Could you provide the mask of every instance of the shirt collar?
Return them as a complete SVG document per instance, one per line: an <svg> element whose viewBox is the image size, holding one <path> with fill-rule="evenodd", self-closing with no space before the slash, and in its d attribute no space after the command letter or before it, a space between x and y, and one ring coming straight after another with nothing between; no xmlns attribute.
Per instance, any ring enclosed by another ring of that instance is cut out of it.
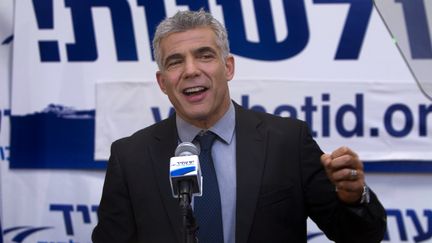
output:
<svg viewBox="0 0 432 243"><path fill-rule="evenodd" d="M234 106L232 102L231 102L228 110L220 120L213 126L209 130L218 135L221 140L227 144L231 143L233 138L235 126L235 111ZM179 116L177 114L176 118L176 122L179 138L181 142L189 142L193 141L196 136L202 129L188 123Z"/></svg>

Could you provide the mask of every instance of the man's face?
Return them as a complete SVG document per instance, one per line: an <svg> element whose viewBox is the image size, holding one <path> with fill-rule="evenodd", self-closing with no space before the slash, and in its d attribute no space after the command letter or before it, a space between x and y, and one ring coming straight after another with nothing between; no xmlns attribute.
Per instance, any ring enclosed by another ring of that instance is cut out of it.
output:
<svg viewBox="0 0 432 243"><path fill-rule="evenodd" d="M161 40L160 46L162 65L162 70L158 71L156 75L160 88L168 97L175 108L178 115L188 122L198 127L205 128L209 128L223 116L229 107L230 103L230 97L228 87L228 81L233 78L234 70L234 58L230 56L224 60L222 56L221 51L216 44L214 32L210 28L203 27L181 32L171 34Z"/></svg>

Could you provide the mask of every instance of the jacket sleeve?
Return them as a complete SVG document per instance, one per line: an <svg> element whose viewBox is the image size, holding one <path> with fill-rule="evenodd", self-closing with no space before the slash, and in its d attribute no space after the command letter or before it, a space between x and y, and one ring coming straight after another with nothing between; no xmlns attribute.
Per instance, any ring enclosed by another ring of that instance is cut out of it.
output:
<svg viewBox="0 0 432 243"><path fill-rule="evenodd" d="M104 183L101 201L98 210L98 223L92 234L92 241L95 243L126 243L137 242L136 229L127 185L125 181L121 165L118 158L117 147L115 142L111 148L111 155L109 160Z"/></svg>
<svg viewBox="0 0 432 243"><path fill-rule="evenodd" d="M308 215L326 235L330 239L338 243L362 243L366 242L371 243L379 242L383 239L386 227L386 214L383 207L374 193L370 190L370 202L367 204L349 205L345 204L338 199L334 186L327 177L323 167L320 162L320 158L322 151L312 137L306 124L303 124L301 136L302 149L301 154L302 180L307 207Z"/></svg>

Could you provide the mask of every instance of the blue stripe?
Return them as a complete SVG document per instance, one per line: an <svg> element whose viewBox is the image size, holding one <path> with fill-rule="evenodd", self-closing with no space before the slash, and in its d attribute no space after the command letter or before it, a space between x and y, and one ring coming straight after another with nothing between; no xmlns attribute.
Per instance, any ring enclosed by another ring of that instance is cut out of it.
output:
<svg viewBox="0 0 432 243"><path fill-rule="evenodd" d="M47 229L51 229L54 227L34 227L36 228L31 228L22 232L18 234L14 237L13 237L12 241L15 242L23 242L25 238L26 238L31 235L37 232L42 231Z"/></svg>
<svg viewBox="0 0 432 243"><path fill-rule="evenodd" d="M364 167L366 172L389 173L432 173L432 161L407 160L387 160L383 161L364 161Z"/></svg>
<svg viewBox="0 0 432 243"><path fill-rule="evenodd" d="M184 175L191 172L196 170L196 167L195 166L191 166L189 167L183 167L183 168L171 171L171 176L179 176Z"/></svg>
<svg viewBox="0 0 432 243"><path fill-rule="evenodd" d="M95 122L94 118L95 114L94 110L90 111L70 111L63 107L51 105L50 109L57 111L48 111L22 116L11 116L10 168L17 169L105 169L107 164L94 160Z"/></svg>

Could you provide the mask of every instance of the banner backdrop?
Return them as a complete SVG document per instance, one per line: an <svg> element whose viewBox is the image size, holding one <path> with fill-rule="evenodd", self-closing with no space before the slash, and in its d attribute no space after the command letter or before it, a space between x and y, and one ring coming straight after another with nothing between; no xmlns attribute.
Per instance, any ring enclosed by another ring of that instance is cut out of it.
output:
<svg viewBox="0 0 432 243"><path fill-rule="evenodd" d="M4 224L4 215L5 210L4 203L5 199L4 186L4 171L7 170L8 164L6 162L9 155L9 135L8 118L10 114L10 104L9 102L11 74L11 59L12 47L11 47L13 28L12 30L13 17L13 10L12 1L0 1L0 243L6 242L3 240Z"/></svg>
<svg viewBox="0 0 432 243"><path fill-rule="evenodd" d="M139 82L148 87L155 83L156 66L152 58L150 41L156 24L179 9L206 7L225 24L229 32L232 51L236 58L236 75L233 81L233 99L246 107L306 120L312 126L314 135L328 152L338 145L349 144L368 162L390 162L386 168L377 163L367 168L379 170L432 170L432 156L427 148L431 147L432 107L429 100L421 93L378 16L369 1L353 1L346 4L338 4L317 0L313 2L300 0L274 1L227 1L191 3L175 6L169 1L84 1L20 0L16 2L15 42L13 70L11 168L101 168L105 165L94 161L107 161L110 142L156 121L155 116L160 109L170 109L159 104L166 103L166 97L160 96L145 100L132 100L129 93L118 93L101 100L102 106L109 103L112 107L104 107L104 115L96 107L97 86L106 83ZM128 119L109 121L108 127L97 122L99 114L110 120L129 109L140 105L150 108L128 114ZM141 96L154 96L158 91L154 88L142 90ZM116 99L127 101L120 110ZM130 120L135 121L134 127L129 125Z"/></svg>
<svg viewBox="0 0 432 243"><path fill-rule="evenodd" d="M389 215L389 226L384 242L432 242L432 195L430 191L431 175L388 174L392 172L432 172L432 104L417 85L371 2L360 0L335 1L317 0L274 0L270 1L230 0L188 1L116 0L87 1L13 0L0 2L0 58L0 137L1 223L5 242L39 243L56 242L90 242L91 231L97 221L96 212L102 189L104 174L105 167L110 142L167 117L173 111L167 99L158 89L155 78L156 65L152 58L150 42L156 23L180 9L197 9L203 6L211 11L229 30L231 50L236 60L236 74L230 85L233 99L242 106L283 116L297 117L309 123L315 137L324 150L329 152L341 145L347 145L355 149L366 163L366 170L387 173L370 175L367 182L380 196ZM311 222L307 231L309 242L329 242ZM12 31L12 9L14 9L14 31ZM431 33L432 23L426 33Z"/></svg>
<svg viewBox="0 0 432 243"><path fill-rule="evenodd" d="M332 151L342 144L349 144L366 161L393 166L388 161L402 159L421 160L432 157L432 153L428 150L431 140L427 133L426 118L428 101L425 97L418 95L418 88L414 85L402 83L395 83L391 85L362 83L361 82L339 83L326 81L318 82L271 80L259 80L235 80L230 83L232 98L244 107L277 115L295 117L306 121L310 124L313 134L317 139L324 151ZM96 158L103 159L108 157L110 144L114 139L130 134L139 129L167 117L173 110L168 101L155 82L145 83L118 82L98 84L96 88ZM409 163L421 165L411 160ZM398 93L398 100L393 96Z"/></svg>

